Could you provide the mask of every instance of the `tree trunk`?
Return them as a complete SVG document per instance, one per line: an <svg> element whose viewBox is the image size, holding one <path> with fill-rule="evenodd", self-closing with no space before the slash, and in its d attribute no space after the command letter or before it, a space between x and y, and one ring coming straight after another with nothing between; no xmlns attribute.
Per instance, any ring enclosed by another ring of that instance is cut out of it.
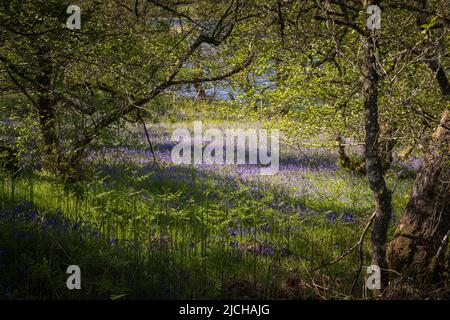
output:
<svg viewBox="0 0 450 320"><path fill-rule="evenodd" d="M55 123L55 115L51 100L46 97L39 97L38 102L38 110L40 126L41 133L43 141L43 161L44 167L53 171L58 167L58 152L59 146Z"/></svg>
<svg viewBox="0 0 450 320"><path fill-rule="evenodd" d="M379 78L376 68L376 39L374 34L366 36L364 44L364 69L363 92L365 112L365 150L364 152L367 177L376 202L376 214L373 223L373 227L371 236L372 246L372 264L377 266L382 270L381 275L381 289L386 287L389 280L387 271L386 252L387 232L392 213L391 200L391 193L386 184L383 173L382 163L379 153L379 140L378 142L380 128L378 118L378 82ZM377 4L375 0L371 4Z"/></svg>
<svg viewBox="0 0 450 320"><path fill-rule="evenodd" d="M66 159L65 164L67 166L65 172L65 176L66 182L70 183L80 181L86 178L84 168L84 159L86 152L86 145L81 145L80 143L76 143L77 147L74 151L73 154Z"/></svg>
<svg viewBox="0 0 450 320"><path fill-rule="evenodd" d="M389 261L391 268L401 273L403 277L413 278L418 284L424 283L428 285L430 281L438 280L437 276L442 263L443 253L437 258L437 253L444 237L450 229L450 129L450 109L443 113L441 124L434 133L421 167L414 183L412 194L404 215L401 220L389 249Z"/></svg>
<svg viewBox="0 0 450 320"><path fill-rule="evenodd" d="M343 168L347 169L351 169L351 164L350 159L346 154L345 150L345 146L343 145L343 141L341 136L339 135L337 135L335 139L338 147L339 163L339 165Z"/></svg>
<svg viewBox="0 0 450 320"><path fill-rule="evenodd" d="M51 61L49 59L49 53L47 50L40 48L39 51L40 58L39 67L40 74L36 77L36 83L38 87L38 95L36 108L39 116L40 128L43 144L43 163L44 167L54 172L58 171L59 167L59 141L56 128L55 100L52 96L52 79L53 69Z"/></svg>
<svg viewBox="0 0 450 320"><path fill-rule="evenodd" d="M390 267L400 273L402 276L413 280L416 286L429 286L434 282L439 282L439 272L443 266L443 260L446 245L443 241L446 234L450 229L450 195L449 191L450 177L450 110L447 109L443 114L439 126L432 136L426 154L423 159L423 163L414 183L411 197L404 214L398 226L393 240L390 244L388 255ZM427 59L427 65L434 73L444 99L450 102L450 82L441 63L434 54L428 54ZM416 15L418 27L427 22L429 18L424 12ZM423 10L427 9L427 0L415 0L415 5ZM425 46L430 46L429 42L425 42Z"/></svg>

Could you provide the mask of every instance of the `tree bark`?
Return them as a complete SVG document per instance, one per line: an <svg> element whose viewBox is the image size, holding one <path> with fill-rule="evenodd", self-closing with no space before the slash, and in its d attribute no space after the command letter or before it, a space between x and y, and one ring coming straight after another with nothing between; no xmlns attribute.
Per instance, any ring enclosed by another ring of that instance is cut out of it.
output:
<svg viewBox="0 0 450 320"><path fill-rule="evenodd" d="M46 97L40 97L38 100L38 110L40 126L41 133L43 141L43 161L45 165L48 169L53 168L57 168L58 164L57 157L58 159L58 140L55 123L55 113L52 104L51 100Z"/></svg>
<svg viewBox="0 0 450 320"><path fill-rule="evenodd" d="M384 179L382 162L380 158L379 147L379 136L380 128L378 118L378 84L379 78L376 68L376 38L374 32L370 35L366 36L364 43L364 68L363 91L365 114L365 150L364 152L367 177L376 202L376 210L371 237L372 245L372 252L371 256L373 265L377 265L382 270L381 275L381 289L385 288L389 281L389 276L387 272L386 251L387 233L392 214L391 199L391 192L388 188ZM378 4L374 0L371 4Z"/></svg>
<svg viewBox="0 0 450 320"><path fill-rule="evenodd" d="M430 281L437 281L438 272L442 266L443 253L437 258L437 253L444 237L450 229L450 129L450 109L443 113L440 125L433 135L427 153L423 159L423 163L414 183L412 194L404 215L401 220L389 248L389 260L390 266L404 277L412 278L419 284L424 282L428 285Z"/></svg>
<svg viewBox="0 0 450 320"><path fill-rule="evenodd" d="M39 74L36 79L36 82L38 95L36 108L38 113L40 126L41 135L43 140L43 163L44 167L52 171L57 171L59 168L59 139L57 133L56 124L55 100L52 96L52 81L53 69L52 64L49 58L49 51L40 47L39 51L39 61L38 65L39 69Z"/></svg>
<svg viewBox="0 0 450 320"><path fill-rule="evenodd" d="M343 141L341 136L339 135L337 135L335 139L338 147L339 163L339 165L343 168L347 169L351 169L351 163L350 159L346 154L345 150L345 146L343 145Z"/></svg>
<svg viewBox="0 0 450 320"><path fill-rule="evenodd" d="M421 167L414 183L412 193L403 217L398 226L393 240L390 244L388 255L390 267L400 273L405 278L412 279L416 286L428 286L434 282L439 282L439 273L443 266L443 260L444 254L439 253L445 235L450 229L450 195L449 191L450 175L450 110L448 109L442 114L440 125L433 134ZM450 83L444 68L435 56L427 54L427 65L434 72L437 83L445 100L450 101ZM427 22L429 18L426 14L417 14L417 25L419 26ZM416 6L422 9L427 9L427 0L415 0ZM443 246L441 252L445 250L447 246ZM431 45L426 41L425 46Z"/></svg>

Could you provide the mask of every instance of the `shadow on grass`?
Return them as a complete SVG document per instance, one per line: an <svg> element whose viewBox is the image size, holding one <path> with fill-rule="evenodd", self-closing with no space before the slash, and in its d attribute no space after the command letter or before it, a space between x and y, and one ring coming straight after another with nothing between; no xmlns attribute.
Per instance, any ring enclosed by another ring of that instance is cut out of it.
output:
<svg viewBox="0 0 450 320"><path fill-rule="evenodd" d="M0 299L172 299L181 299L207 297L216 298L218 293L213 291L214 285L202 273L200 266L193 266L188 270L174 261L166 248L155 244L147 249L146 255L120 243L115 239L107 239L87 221L74 221L63 216L62 211L49 212L48 208L40 210L30 203L24 202L20 204L15 204L0 211ZM82 290L68 290L66 283L69 276L66 272L68 265L78 265L81 269Z"/></svg>

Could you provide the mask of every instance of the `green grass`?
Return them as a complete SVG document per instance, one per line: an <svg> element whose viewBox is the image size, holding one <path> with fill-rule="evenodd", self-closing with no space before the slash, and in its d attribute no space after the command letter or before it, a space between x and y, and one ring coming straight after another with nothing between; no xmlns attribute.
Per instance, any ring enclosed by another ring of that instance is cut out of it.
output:
<svg viewBox="0 0 450 320"><path fill-rule="evenodd" d="M299 162L296 175L284 174L267 177L244 177L234 172L235 168L225 167L207 171L191 166L175 166L163 162L155 167L138 161L142 156L132 153L126 158L122 157L92 160L87 169L89 180L69 186L42 170L16 179L3 175L0 181L0 281L0 298L51 299L158 299L285 298L289 299L330 298L350 299L363 297L365 269L360 273L355 291L349 295L359 266L359 256L355 251L337 263L313 272L315 268L339 256L356 243L374 208L373 197L365 177L339 168L329 168L334 159L328 151L318 150L303 156L284 146L281 151L283 160L294 156ZM225 109L215 108L214 117L191 109L183 121L188 125L193 119L204 121L205 126L229 127L244 119L258 121L257 116L246 113L246 119L239 112L227 113ZM397 220L407 204L413 178L399 178L393 198L393 208ZM112 136L98 146L145 148L145 144L132 131L130 135ZM67 265L79 265L82 271L82 291L66 289ZM370 242L367 238L363 245L364 265L370 265ZM392 187L399 171L395 168L387 173L388 186ZM277 118L260 122L263 127L277 127ZM165 125L170 127L172 114ZM353 219L345 221L349 214ZM37 218L29 219L31 213Z"/></svg>
<svg viewBox="0 0 450 320"><path fill-rule="evenodd" d="M41 232L35 222L11 224L2 222L1 245L14 255L13 261L9 256L8 272L2 272L2 291L15 290L9 297L32 298L106 298L127 294L122 298L220 298L229 297L284 298L340 297L347 296L358 264L354 253L340 263L311 274L309 270L340 255L355 242L372 207L369 191L360 185L349 184L345 173L334 183L319 180L318 186L326 197L319 195L297 199L285 194L283 200L277 199L277 203L287 203L293 206L304 204L316 210L339 211L351 209L358 217L355 224L329 223L324 215L311 215L300 221L293 215L287 215L280 209L266 207L275 200L271 188L256 202L244 184L234 191L219 188L213 179L198 181L199 186L194 188L169 180L152 181L152 174L147 177L126 175L111 188L106 188L102 177L75 189L68 189L49 176L36 176L14 182L14 193L10 179L2 180L2 206L6 207L22 201L32 202L42 216L52 216L58 209L72 222L87 221L101 233L100 237L85 236L80 242L78 232ZM65 269L70 264L78 264L83 270L83 292L65 290ZM228 229L240 226L257 229L268 222L272 224L270 231L259 235L249 233L232 237ZM265 255L252 253L265 240L274 253ZM394 204L398 211L405 206L406 197L398 192L394 198ZM19 232L28 232L33 236L29 239L17 242ZM244 249L237 250L229 245L236 240ZM311 287L313 280L329 290ZM24 269L29 271L24 279L17 272ZM408 190L408 182L403 182L398 189ZM118 244L111 245L111 237L116 237ZM369 256L367 242L364 255ZM342 193L346 193L348 198L341 198ZM214 197L208 197L213 193L220 193Z"/></svg>

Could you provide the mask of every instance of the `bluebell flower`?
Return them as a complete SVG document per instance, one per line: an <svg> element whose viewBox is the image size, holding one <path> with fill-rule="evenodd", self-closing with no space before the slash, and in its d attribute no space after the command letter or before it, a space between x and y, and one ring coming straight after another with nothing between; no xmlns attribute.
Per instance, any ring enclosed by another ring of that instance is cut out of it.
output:
<svg viewBox="0 0 450 320"><path fill-rule="evenodd" d="M37 212L33 211L31 212L29 212L27 217L29 221L30 220L34 220L36 219L38 215Z"/></svg>
<svg viewBox="0 0 450 320"><path fill-rule="evenodd" d="M237 235L237 234L236 230L235 230L231 228L227 229L229 230L230 234L232 237L236 237Z"/></svg>
<svg viewBox="0 0 450 320"><path fill-rule="evenodd" d="M14 209L15 213L19 214L23 212L23 206L19 204L15 206Z"/></svg>
<svg viewBox="0 0 450 320"><path fill-rule="evenodd" d="M82 223L83 222L77 222L73 224L72 227L74 230L75 230L81 227Z"/></svg>
<svg viewBox="0 0 450 320"><path fill-rule="evenodd" d="M334 222L337 218L337 217L336 213L332 212L329 212L326 214L328 222Z"/></svg>
<svg viewBox="0 0 450 320"><path fill-rule="evenodd" d="M112 245L116 245L118 243L117 239L113 236L111 236L110 241L111 246Z"/></svg>
<svg viewBox="0 0 450 320"><path fill-rule="evenodd" d="M67 225L65 224L64 224L59 228L59 232L60 231L64 233L67 233L69 229Z"/></svg>
<svg viewBox="0 0 450 320"><path fill-rule="evenodd" d="M343 217L341 218L345 221L344 222L352 223L354 222L354 218L353 215L352 215L348 213L344 213Z"/></svg>
<svg viewBox="0 0 450 320"><path fill-rule="evenodd" d="M99 238L100 236L100 232L96 230L97 231L92 231L91 233L91 237L92 236L96 238Z"/></svg>
<svg viewBox="0 0 450 320"><path fill-rule="evenodd" d="M47 222L49 226L54 226L58 224L56 223L58 223L56 219L52 218L48 218Z"/></svg>

